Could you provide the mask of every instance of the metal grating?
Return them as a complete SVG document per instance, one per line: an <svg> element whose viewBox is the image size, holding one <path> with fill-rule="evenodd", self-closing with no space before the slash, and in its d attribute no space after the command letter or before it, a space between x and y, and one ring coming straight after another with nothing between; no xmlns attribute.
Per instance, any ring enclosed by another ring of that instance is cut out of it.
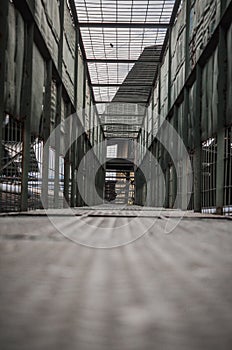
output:
<svg viewBox="0 0 232 350"><path fill-rule="evenodd" d="M225 163L224 192L224 212L227 213L231 213L232 211L232 127L230 127L225 130L225 160L224 158Z"/></svg>
<svg viewBox="0 0 232 350"><path fill-rule="evenodd" d="M205 208L207 209L211 209L215 208L216 204L216 173L217 151L217 138L210 138L204 142L203 141L202 148L202 203L203 213Z"/></svg>

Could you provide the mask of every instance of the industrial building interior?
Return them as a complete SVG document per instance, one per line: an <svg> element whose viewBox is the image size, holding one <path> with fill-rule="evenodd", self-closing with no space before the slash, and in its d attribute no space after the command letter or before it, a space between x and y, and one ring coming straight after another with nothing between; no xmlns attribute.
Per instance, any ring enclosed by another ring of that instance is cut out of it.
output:
<svg viewBox="0 0 232 350"><path fill-rule="evenodd" d="M1 350L75 350L232 350L232 85L232 0L0 0L0 122L2 126L0 136L0 344Z"/></svg>

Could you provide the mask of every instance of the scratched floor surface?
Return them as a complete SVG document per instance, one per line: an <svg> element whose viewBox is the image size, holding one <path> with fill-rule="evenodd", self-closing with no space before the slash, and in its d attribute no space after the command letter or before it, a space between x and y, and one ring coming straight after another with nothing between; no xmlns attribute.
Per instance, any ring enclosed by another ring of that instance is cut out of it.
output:
<svg viewBox="0 0 232 350"><path fill-rule="evenodd" d="M0 216L0 349L8 350L161 350L232 350L232 220L228 219L190 214L184 216L179 212L153 210L141 211L134 207L130 210L110 210L103 207L98 210L75 209L73 217L65 211L51 211L49 219L42 211L22 216Z"/></svg>

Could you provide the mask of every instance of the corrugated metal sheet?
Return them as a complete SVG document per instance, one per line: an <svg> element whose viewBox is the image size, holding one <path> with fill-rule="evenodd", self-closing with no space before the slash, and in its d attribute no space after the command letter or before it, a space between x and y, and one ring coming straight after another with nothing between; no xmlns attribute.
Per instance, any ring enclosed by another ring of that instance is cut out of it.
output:
<svg viewBox="0 0 232 350"><path fill-rule="evenodd" d="M164 58L164 62L160 70L161 77L160 96L160 100L161 114L164 118L165 117L168 111L168 86L169 80L168 82L169 64L169 47Z"/></svg>
<svg viewBox="0 0 232 350"><path fill-rule="evenodd" d="M39 135L40 130L40 125L42 116L43 108L44 87L45 81L45 62L36 45L34 43L33 48L33 69L32 67L34 74L33 73L32 88L32 105L31 128L31 132L37 135Z"/></svg>
<svg viewBox="0 0 232 350"><path fill-rule="evenodd" d="M5 108L6 112L19 118L20 116L20 105L22 85L23 74L24 48L24 22L20 14L13 5L9 3L8 31L9 41L8 39L6 54L6 67L5 90Z"/></svg>
<svg viewBox="0 0 232 350"><path fill-rule="evenodd" d="M183 1L181 10L178 15L175 23L172 29L171 42L171 60L172 58L171 65L171 102L173 103L180 92L184 84L185 74L185 42L186 20L186 1Z"/></svg>
<svg viewBox="0 0 232 350"><path fill-rule="evenodd" d="M63 80L70 97L71 97L72 102L74 102L74 78L75 56L75 34L76 36L75 30L71 16L70 11L68 7L67 2L65 2L64 13L64 30L63 53L63 63L62 68Z"/></svg>
<svg viewBox="0 0 232 350"><path fill-rule="evenodd" d="M191 65L194 66L200 55L204 49L220 19L220 0L210 0L212 1L204 0L195 0L195 1L191 10L190 38L190 53Z"/></svg>
<svg viewBox="0 0 232 350"><path fill-rule="evenodd" d="M201 124L202 130L202 140L206 140L208 137L212 137L215 132L216 134L217 128L217 115L218 93L217 89L218 77L218 62L217 58L218 54L218 49L216 49L215 53L211 56L208 62L203 69L202 78L202 120Z"/></svg>
<svg viewBox="0 0 232 350"><path fill-rule="evenodd" d="M195 99L196 90L196 86L195 82L191 88L190 87L189 94L189 105L188 124L188 144L189 148L193 150L194 148L194 143L195 121L196 110Z"/></svg>
<svg viewBox="0 0 232 350"><path fill-rule="evenodd" d="M58 0L49 1L43 0L35 0L35 17L37 24L46 43L50 53L55 63L58 67L58 45L60 38L60 25L59 4Z"/></svg>

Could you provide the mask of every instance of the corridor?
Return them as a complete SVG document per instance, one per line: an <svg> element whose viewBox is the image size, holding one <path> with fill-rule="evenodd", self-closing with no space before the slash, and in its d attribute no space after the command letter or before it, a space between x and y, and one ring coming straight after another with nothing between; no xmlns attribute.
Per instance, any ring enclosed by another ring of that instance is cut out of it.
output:
<svg viewBox="0 0 232 350"><path fill-rule="evenodd" d="M232 0L0 0L0 303L0 350L232 350L232 344L232 48Z"/></svg>

